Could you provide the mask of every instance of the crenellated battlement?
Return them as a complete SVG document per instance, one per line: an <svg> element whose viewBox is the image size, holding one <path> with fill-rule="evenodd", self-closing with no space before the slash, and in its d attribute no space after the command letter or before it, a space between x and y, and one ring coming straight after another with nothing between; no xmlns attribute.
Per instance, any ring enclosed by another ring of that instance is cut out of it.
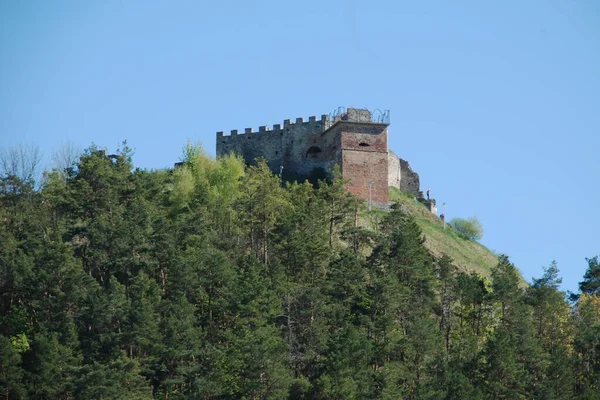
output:
<svg viewBox="0 0 600 400"><path fill-rule="evenodd" d="M217 138L237 137L238 136L258 134L263 134L267 133L272 134L279 133L285 129L289 130L300 127L305 128L321 128L324 130L329 127L330 117L328 114L323 114L319 120L318 120L316 116L310 116L306 122L302 116L295 119L295 122L289 119L284 119L283 124L275 124L271 127L267 126L259 126L257 131L253 130L253 128L245 128L243 133L240 133L237 129L231 130L229 134L226 134L222 131L217 132Z"/></svg>
<svg viewBox="0 0 600 400"><path fill-rule="evenodd" d="M418 175L411 173L410 167L405 167L400 159L388 150L388 128L390 117L389 110L339 107L329 114L322 114L319 120L315 115L306 118L286 119L280 124L258 126L258 130L246 127L242 132L235 129L228 134L217 132L216 149L217 156L234 153L241 157L248 164L255 163L257 159L264 158L273 172L287 179L321 179L337 164L344 178L349 180L347 187L350 192L375 204L387 205L388 197L388 186L405 187L411 192L418 192L419 188Z"/></svg>
<svg viewBox="0 0 600 400"><path fill-rule="evenodd" d="M291 119L284 119L282 124L275 124L271 127L267 126L259 126L258 131L256 131L251 128L245 128L243 133L237 130L231 130L229 134L226 134L222 131L217 132L217 138L238 137L238 136L269 133L274 134L279 133L284 130L289 131L295 130L304 132L309 131L314 132L319 130L322 132L328 129L339 121L379 124L389 125L389 110L381 111L377 109L372 112L367 109L349 108L339 107L330 114L323 114L318 121L317 116L310 116L306 122L303 117L296 118L294 123Z"/></svg>

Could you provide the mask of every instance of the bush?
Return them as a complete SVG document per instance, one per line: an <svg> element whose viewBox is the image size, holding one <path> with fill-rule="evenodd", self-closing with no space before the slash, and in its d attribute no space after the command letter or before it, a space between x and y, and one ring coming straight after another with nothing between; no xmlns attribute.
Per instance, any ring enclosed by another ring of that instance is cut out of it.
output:
<svg viewBox="0 0 600 400"><path fill-rule="evenodd" d="M454 218L450 221L450 225L462 236L468 239L476 240L480 240L483 235L483 228L477 217L471 217L466 219L458 218Z"/></svg>

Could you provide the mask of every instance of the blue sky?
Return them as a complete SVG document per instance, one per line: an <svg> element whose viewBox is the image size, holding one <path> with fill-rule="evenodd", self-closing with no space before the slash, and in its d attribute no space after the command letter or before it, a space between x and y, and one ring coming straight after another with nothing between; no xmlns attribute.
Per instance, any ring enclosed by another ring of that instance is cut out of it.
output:
<svg viewBox="0 0 600 400"><path fill-rule="evenodd" d="M215 132L280 123L285 119L325 114L340 106L391 109L390 147L420 174L423 189L430 188L438 203L446 202L448 218L477 216L486 230L482 243L497 252L507 253L528 280L542 275L542 267L556 259L567 290L575 290L587 267L585 258L600 254L600 211L595 207L600 197L600 162L597 155L600 142L600 2L593 0L463 1L143 1L0 1L0 147L37 142L48 159L59 143L69 141L84 149L93 142L114 151L124 138L135 149L134 164L144 168L172 167L188 138L203 143L209 153L214 154Z"/></svg>

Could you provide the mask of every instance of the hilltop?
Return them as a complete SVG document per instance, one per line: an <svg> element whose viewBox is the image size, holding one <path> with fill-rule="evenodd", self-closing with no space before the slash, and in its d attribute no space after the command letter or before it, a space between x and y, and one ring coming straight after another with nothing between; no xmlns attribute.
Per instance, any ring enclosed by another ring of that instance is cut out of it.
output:
<svg viewBox="0 0 600 400"><path fill-rule="evenodd" d="M486 248L475 241L465 239L448 227L444 229L442 220L414 198L421 196L419 174L410 167L409 162L400 158L388 148L389 111L374 113L367 109L347 108L340 107L329 115L323 114L320 119L313 115L306 121L301 117L268 127L261 125L257 131L247 127L243 133L234 130L228 135L221 131L216 133L216 152L218 156L234 153L243 158L246 164L254 164L258 157L264 158L272 172L291 182L296 181L301 182L306 178L316 183L315 177L326 177L333 166L337 166L346 182L345 187L348 192L380 209L387 209L390 201L395 201L413 216L426 237L425 246L435 258L439 259L445 254L453 258L459 270L479 273L489 277L492 268L498 264L498 258ZM362 218L369 229L377 231L377 218L368 221L372 216L377 215L377 210L366 218Z"/></svg>

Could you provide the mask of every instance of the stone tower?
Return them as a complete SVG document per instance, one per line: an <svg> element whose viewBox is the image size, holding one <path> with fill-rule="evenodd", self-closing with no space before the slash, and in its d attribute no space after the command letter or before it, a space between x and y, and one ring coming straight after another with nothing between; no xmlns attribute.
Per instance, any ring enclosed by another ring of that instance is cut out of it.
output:
<svg viewBox="0 0 600 400"><path fill-rule="evenodd" d="M330 115L322 115L318 121L316 117L311 117L306 122L301 118L296 118L295 123L285 119L283 125L277 124L270 129L262 125L257 132L247 127L242 135L236 130L232 130L230 136L217 131L216 155L220 156L233 152L242 156L247 163L253 163L256 158L265 157L273 173L279 173L282 167L285 172L300 179L328 172L336 164L340 167L343 177L349 180L348 190L357 196L371 202L377 207L386 208L388 204L388 186L395 186L418 196L419 188L419 176L411 170L407 163L388 150L388 138L389 112L381 113L375 118L371 112L365 109L341 109Z"/></svg>

